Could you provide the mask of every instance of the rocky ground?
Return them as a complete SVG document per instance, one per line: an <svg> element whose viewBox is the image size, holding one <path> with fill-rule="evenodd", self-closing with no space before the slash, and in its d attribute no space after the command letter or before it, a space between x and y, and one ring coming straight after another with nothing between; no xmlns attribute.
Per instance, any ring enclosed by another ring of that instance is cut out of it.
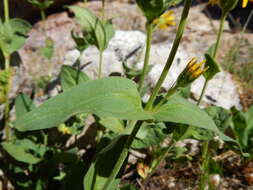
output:
<svg viewBox="0 0 253 190"><path fill-rule="evenodd" d="M29 37L25 45L19 52L23 63L15 76L13 88L11 96L15 96L16 93L20 91L30 94L34 83L39 80L41 76L50 75L56 78L63 64L73 65L79 56L84 70L91 78L96 78L97 74L98 60L98 52L95 47L90 47L82 53L75 49L75 45L71 37L71 31L80 32L80 28L75 22L68 12L64 12L50 15L45 22L41 21L35 24L29 34ZM106 18L112 18L116 29L116 33L104 55L104 68L103 75L107 76L114 72L123 74L122 60L131 53L135 52L128 61L129 66L134 66L141 68L143 61L143 56L145 40L145 20L137 6L129 1L114 1L106 3ZM196 56L198 60L203 59L203 56L207 49L215 42L217 29L220 22L208 18L204 12L205 4L194 6L191 10L187 27L177 54L172 68L163 86L166 89L170 87L191 58ZM196 185L200 171L198 160L191 162L185 162L185 166L180 163L173 163L171 168L165 168L163 164L152 178L146 182L139 182L134 180L136 176L134 175L124 180L137 184L142 190L180 189L193 189ZM221 106L228 109L233 106L242 109L244 105L245 90L241 88L241 84L239 80L234 80L234 76L223 70L209 83L203 105L211 104ZM151 71L147 77L147 85L154 85L160 74L167 58L176 32L176 25L165 30L156 31L153 38L153 43L150 62L153 66ZM253 168L251 165L242 166L234 164L233 166L225 168L226 177L222 178L218 189L251 189L244 185L250 183L243 172L246 168ZM219 53L219 61L222 62L228 51L236 43L236 39L241 35L238 33L233 33L227 22L221 45L221 51ZM54 43L54 53L52 59L49 60L42 56L41 50L45 45L45 40L52 40ZM204 81L204 78L200 78L191 86L192 98L198 98ZM99 16L101 9L101 3L95 1L90 2L86 5ZM253 44L253 33L244 33L244 38L248 40L250 44ZM36 94L38 102L48 97L48 95L42 92ZM172 8L178 22L182 8ZM226 167L235 161L223 160ZM51 90L49 96L53 96L57 94L57 90ZM252 94L249 93L247 100L251 103L252 98Z"/></svg>
<svg viewBox="0 0 253 190"><path fill-rule="evenodd" d="M93 78L96 76L96 70L98 63L98 53L96 48L92 47L80 53L76 50L70 34L71 30L78 31L80 30L73 20L66 12L50 15L45 22L39 22L35 24L29 35L26 45L20 51L21 56L25 68L21 78L18 79L19 83L26 81L33 81L49 73L57 74L62 64L73 64L78 57L81 56L81 64L92 63L83 69L89 75ZM104 55L104 76L108 76L110 73L115 72L124 73L121 62L126 56L137 48L137 55L143 51L145 40L145 19L137 8L135 4L114 1L106 5L106 17L113 18L113 22L117 31ZM169 75L163 86L167 88L171 86L178 75L192 57L196 57L201 61L205 52L215 41L216 33L218 26L218 21L209 19L203 12L205 5L199 5L192 8L186 30L174 63ZM209 84L206 95L204 98L205 103L218 105L228 109L234 106L241 108L239 92L238 86L229 73L223 71L216 76ZM169 53L175 34L176 27L172 27L168 29L156 31L153 38L153 46L151 52L151 63L153 67L148 77L148 83L153 85L158 78ZM234 43L239 34L232 33L227 22L225 28L225 33L223 37L221 49L225 51L220 51L220 59L225 56L227 51ZM53 58L49 61L41 56L41 48L43 48L47 39L53 40L54 44L54 53ZM201 78L192 84L193 95L197 98L200 94L201 88L205 79ZM101 8L99 1L89 2L87 6L99 15ZM138 56L132 57L129 64L137 63L137 67L140 68L143 62L143 52L141 59L137 60ZM173 9L177 21L180 17L181 7ZM253 41L252 33L247 33L243 35L248 40Z"/></svg>

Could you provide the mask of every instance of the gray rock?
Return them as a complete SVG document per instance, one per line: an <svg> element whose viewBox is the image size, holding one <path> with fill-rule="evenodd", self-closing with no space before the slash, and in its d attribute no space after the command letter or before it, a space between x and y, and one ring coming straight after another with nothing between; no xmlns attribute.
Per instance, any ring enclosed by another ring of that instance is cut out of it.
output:
<svg viewBox="0 0 253 190"><path fill-rule="evenodd" d="M145 35L138 31L117 31L114 37L111 41L108 48L104 53L103 66L103 76L107 76L114 72L123 74L122 61L126 55L138 47L144 46L145 40ZM231 108L233 106L240 108L240 101L237 89L229 73L222 71L213 78L210 82L203 100L204 104L212 104L223 107L227 109ZM154 86L160 75L164 67L172 45L171 41L165 42L167 43L154 44L151 49L150 64L153 65L152 69L146 78L146 82ZM178 51L168 75L162 86L166 89L170 88L175 82L178 76L185 67L190 59L195 56L194 53L189 52L181 46ZM83 69L91 78L97 78L97 72L99 60L99 53L96 47L90 47L82 53L80 58L82 66L88 63L91 63ZM202 76L192 84L191 92L198 98L199 98L204 82L204 78ZM71 64L71 59L73 62L78 58L79 54L75 49L66 54L64 64ZM143 55L145 51L141 51L143 52L141 59L137 64L137 68L141 69L143 64L144 57ZM132 64L138 61L136 55L130 64Z"/></svg>

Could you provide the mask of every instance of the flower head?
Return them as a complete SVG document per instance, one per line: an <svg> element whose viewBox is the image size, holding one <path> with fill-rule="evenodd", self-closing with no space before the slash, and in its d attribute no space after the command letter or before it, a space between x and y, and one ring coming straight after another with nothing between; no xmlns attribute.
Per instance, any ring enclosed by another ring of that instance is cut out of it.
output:
<svg viewBox="0 0 253 190"><path fill-rule="evenodd" d="M212 5L216 5L215 4L219 5L220 1L221 0L209 0L209 2L208 3ZM252 2L253 2L253 0L246 0L242 0L242 8L245 8L247 5L249 1Z"/></svg>
<svg viewBox="0 0 253 190"><path fill-rule="evenodd" d="M71 129L64 124L60 124L62 125L59 125L58 130L60 132L64 135L68 135L72 134Z"/></svg>
<svg viewBox="0 0 253 190"><path fill-rule="evenodd" d="M192 58L188 63L186 67L183 71L179 76L177 80L177 84L175 85L182 87L186 86L192 82L205 72L205 71L209 68L204 66L204 65L206 61L205 60L199 63L198 64L195 58Z"/></svg>
<svg viewBox="0 0 253 190"><path fill-rule="evenodd" d="M253 0L243 0L242 5L242 6L244 9L247 5L249 1L252 2L253 2Z"/></svg>
<svg viewBox="0 0 253 190"><path fill-rule="evenodd" d="M175 16L173 15L173 11L167 11L158 18L153 21L153 24L157 26L160 29L165 29L169 27L170 26L175 26L176 24L175 20Z"/></svg>

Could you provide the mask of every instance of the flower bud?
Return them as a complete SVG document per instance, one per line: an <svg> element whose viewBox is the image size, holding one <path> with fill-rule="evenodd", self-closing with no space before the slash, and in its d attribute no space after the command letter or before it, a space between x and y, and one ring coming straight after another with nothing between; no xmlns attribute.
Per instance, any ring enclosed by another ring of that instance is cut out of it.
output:
<svg viewBox="0 0 253 190"><path fill-rule="evenodd" d="M226 13L234 9L236 6L238 2L238 0L220 0L220 6L223 10L225 13Z"/></svg>
<svg viewBox="0 0 253 190"><path fill-rule="evenodd" d="M185 69L183 71L179 76L177 80L177 87L185 87L191 83L196 79L208 69L208 67L203 67L206 61L205 60L199 63L198 64L195 58L192 58L189 62Z"/></svg>

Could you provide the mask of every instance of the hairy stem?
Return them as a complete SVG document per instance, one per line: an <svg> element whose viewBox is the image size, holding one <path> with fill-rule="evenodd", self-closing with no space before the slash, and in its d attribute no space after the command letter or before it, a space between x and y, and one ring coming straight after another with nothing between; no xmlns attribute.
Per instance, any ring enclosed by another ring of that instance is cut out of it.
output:
<svg viewBox="0 0 253 190"><path fill-rule="evenodd" d="M143 90L142 89L146 74L147 74L148 67L150 55L151 44L152 40L153 27L151 23L147 23L147 31L146 46L146 50L145 55L144 64L140 80L139 87L139 91Z"/></svg>
<svg viewBox="0 0 253 190"><path fill-rule="evenodd" d="M167 62L158 82L149 99L147 105L145 106L145 110L147 111L151 109L155 98L164 80L173 61L180 42L185 28L186 22L191 4L193 0L185 0L184 8L183 11L178 29L174 43ZM133 128L133 129L125 144L123 149L111 173L104 187L103 186L103 190L109 190L114 180L121 168L128 154L128 152L135 137L141 127L141 126L143 122L141 121L133 121L129 123Z"/></svg>

